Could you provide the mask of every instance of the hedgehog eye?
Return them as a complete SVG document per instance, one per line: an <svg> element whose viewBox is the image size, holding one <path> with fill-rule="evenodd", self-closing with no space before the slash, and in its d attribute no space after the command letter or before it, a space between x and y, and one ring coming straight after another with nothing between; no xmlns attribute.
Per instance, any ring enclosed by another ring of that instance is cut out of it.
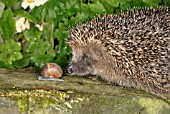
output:
<svg viewBox="0 0 170 114"><path fill-rule="evenodd" d="M82 59L85 60L89 57L85 54L85 55L82 56Z"/></svg>

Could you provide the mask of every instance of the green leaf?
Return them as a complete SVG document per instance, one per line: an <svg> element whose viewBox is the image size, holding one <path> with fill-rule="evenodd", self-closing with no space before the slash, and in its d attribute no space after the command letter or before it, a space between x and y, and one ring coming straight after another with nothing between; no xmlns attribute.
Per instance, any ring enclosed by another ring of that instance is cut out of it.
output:
<svg viewBox="0 0 170 114"><path fill-rule="evenodd" d="M71 26L75 25L77 23L81 23L87 20L88 20L89 16L90 15L86 15L85 13L76 13L78 14L74 17L72 16L70 20L64 19L63 18L64 22L60 22L59 24L59 28L55 30L54 35L54 37L58 39L58 41L60 41L68 37L68 27Z"/></svg>
<svg viewBox="0 0 170 114"><path fill-rule="evenodd" d="M75 0L69 0L71 1L67 1L65 4L67 14L69 17L75 14L80 11L79 2Z"/></svg>
<svg viewBox="0 0 170 114"><path fill-rule="evenodd" d="M89 4L90 6L90 10L95 14L104 14L106 11L103 5L103 4L98 1L97 0L96 4Z"/></svg>
<svg viewBox="0 0 170 114"><path fill-rule="evenodd" d="M38 22L43 20L45 18L41 16L41 13L43 8L40 6L41 7L36 7L31 10L31 15L35 18L36 18Z"/></svg>
<svg viewBox="0 0 170 114"><path fill-rule="evenodd" d="M54 49L50 48L47 52L47 54L53 57L57 56L56 55L56 53Z"/></svg>
<svg viewBox="0 0 170 114"><path fill-rule="evenodd" d="M55 17L56 19L56 14L54 10L52 9L48 9L48 19L52 21L54 21Z"/></svg>
<svg viewBox="0 0 170 114"><path fill-rule="evenodd" d="M49 56L51 55L40 54L38 55L34 53L35 54L30 55L32 56L31 61L35 66L36 67L40 67L44 64L50 62L54 61L53 60L53 57Z"/></svg>
<svg viewBox="0 0 170 114"><path fill-rule="evenodd" d="M150 5L151 6L158 6L160 2L160 0L144 0L142 1Z"/></svg>
<svg viewBox="0 0 170 114"><path fill-rule="evenodd" d="M119 5L122 1L123 0L105 0L105 4L106 3L113 7L118 7ZM101 1L102 3L102 0ZM103 5L104 5L104 4L103 3Z"/></svg>
<svg viewBox="0 0 170 114"><path fill-rule="evenodd" d="M30 53L42 54L46 54L44 53L46 52L50 49L50 45L48 41L44 41L41 39L39 39L35 42L30 42L28 46L25 51L25 52Z"/></svg>
<svg viewBox="0 0 170 114"><path fill-rule="evenodd" d="M115 8L118 8L120 4L123 4L121 3L125 0L100 0L101 4L102 3L106 10L106 13L113 13L115 10Z"/></svg>
<svg viewBox="0 0 170 114"><path fill-rule="evenodd" d="M70 53L70 49L66 43L65 43L63 39L61 42L60 40L59 49L59 54L69 55L68 54Z"/></svg>
<svg viewBox="0 0 170 114"><path fill-rule="evenodd" d="M17 68L23 68L29 65L30 59L28 54L23 54L23 58L15 61L13 62L13 66Z"/></svg>
<svg viewBox="0 0 170 114"><path fill-rule="evenodd" d="M76 3L77 5L77 1L73 0L70 0L66 2L65 5L67 6L65 6L67 10L72 8L72 6L73 8Z"/></svg>
<svg viewBox="0 0 170 114"><path fill-rule="evenodd" d="M19 52L14 52L10 54L9 53L6 59L7 61L7 63L12 64L13 61L20 59L23 57L21 53Z"/></svg>
<svg viewBox="0 0 170 114"><path fill-rule="evenodd" d="M170 8L170 0L163 0L163 5L169 6Z"/></svg>
<svg viewBox="0 0 170 114"><path fill-rule="evenodd" d="M5 40L12 38L16 30L15 22L13 14L10 8L8 8L8 9L4 11L2 17L0 21L0 25L2 33L2 36L4 39Z"/></svg>
<svg viewBox="0 0 170 114"><path fill-rule="evenodd" d="M10 40L6 40L5 43L0 44L0 61L2 61L7 64L10 65L12 65L12 62L17 60L22 59L23 56L22 55L20 51L21 50L21 46L19 42L16 42L12 39L8 39Z"/></svg>
<svg viewBox="0 0 170 114"><path fill-rule="evenodd" d="M89 15L88 15L84 13L79 13L79 11L75 17L71 17L70 21L69 22L70 25L74 25L78 23L81 23L89 19Z"/></svg>
<svg viewBox="0 0 170 114"><path fill-rule="evenodd" d="M62 27L56 31L54 36L57 37L58 41L59 41L59 45L56 45L55 49L57 50L57 60L55 62L62 66L64 69L66 67L69 61L67 61L71 59L69 59L70 57L71 49L64 41L64 39L68 37L68 30L65 29L67 28L62 28Z"/></svg>
<svg viewBox="0 0 170 114"><path fill-rule="evenodd" d="M53 7L59 4L55 4L57 2L58 3L58 1L50 1L46 2L43 6L36 7L32 10L31 14L35 17L39 19L38 20L43 22L44 20L48 22L49 23L53 22L56 17L56 12L55 11L59 8L55 8Z"/></svg>
<svg viewBox="0 0 170 114"><path fill-rule="evenodd" d="M58 49L57 54L57 60L55 62L62 66L62 68L66 68L67 65L71 57L70 58L71 49L64 41L63 39L62 42L61 40L59 46L56 46L57 51Z"/></svg>
<svg viewBox="0 0 170 114"><path fill-rule="evenodd" d="M150 6L146 3L142 1L144 0L124 0L126 1L122 1L121 5L120 3L120 7L119 11L120 13L120 10L127 11L125 10L130 9L134 7L146 7Z"/></svg>
<svg viewBox="0 0 170 114"><path fill-rule="evenodd" d="M66 38L68 36L68 32L66 28L63 27L62 29L62 27L58 29L57 28L54 34L54 37L56 37L58 41L62 41L61 40Z"/></svg>
<svg viewBox="0 0 170 114"><path fill-rule="evenodd" d="M24 17L31 22L36 24L37 22L37 20L31 15L27 12L23 10L17 10L13 13L18 16Z"/></svg>
<svg viewBox="0 0 170 114"><path fill-rule="evenodd" d="M15 68L11 65L10 65L5 61L0 60L0 68L8 68L12 69Z"/></svg>
<svg viewBox="0 0 170 114"><path fill-rule="evenodd" d="M41 17L39 18L45 19L45 17L48 17L47 12L48 12L46 7L44 7L40 8L42 7L38 8L41 9L39 11L41 15Z"/></svg>
<svg viewBox="0 0 170 114"><path fill-rule="evenodd" d="M52 56L47 54L47 51L50 50L50 46L51 47L48 41L44 41L41 39L40 39L35 42L31 42L28 46L25 51L25 53L29 54L30 57L29 57L32 64L33 64L37 67L39 67L43 64L47 62L51 62L53 59L53 57Z"/></svg>
<svg viewBox="0 0 170 114"><path fill-rule="evenodd" d="M89 14L90 8L91 7L87 4L81 4L81 6L80 6L83 13L88 14Z"/></svg>
<svg viewBox="0 0 170 114"><path fill-rule="evenodd" d="M62 68L66 68L69 62L68 59L68 55L62 54L60 54L57 58L57 60L55 62L61 66Z"/></svg>
<svg viewBox="0 0 170 114"><path fill-rule="evenodd" d="M2 14L4 10L5 6L1 1L0 4L0 19L2 16Z"/></svg>
<svg viewBox="0 0 170 114"><path fill-rule="evenodd" d="M42 32L38 30L38 29L34 27L33 29L33 26L30 30L26 30L23 32L26 40L29 42L34 42L39 39L40 39L40 38L42 34Z"/></svg>
<svg viewBox="0 0 170 114"><path fill-rule="evenodd" d="M0 0L0 1L4 3L7 8L12 7L13 7L16 2L18 1L16 0Z"/></svg>

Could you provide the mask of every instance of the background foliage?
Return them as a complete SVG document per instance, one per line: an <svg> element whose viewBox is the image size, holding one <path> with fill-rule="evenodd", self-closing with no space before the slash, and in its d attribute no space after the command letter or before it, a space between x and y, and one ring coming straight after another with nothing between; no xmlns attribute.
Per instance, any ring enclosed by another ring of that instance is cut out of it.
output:
<svg viewBox="0 0 170 114"><path fill-rule="evenodd" d="M71 50L63 40L68 37L68 32L71 27L79 23L83 23L94 18L98 14L103 14L116 13L135 7L147 7L151 6L155 7L161 5L170 6L170 0L49 0L43 5L35 7L31 10L27 9L23 9L21 6L21 0L0 0L0 67L11 68L22 68L26 67L31 66L39 68L41 66L45 63L50 62L54 62L60 64L64 69L67 65L71 58ZM15 17L23 17L30 21L31 26L29 30L25 30L20 33L16 33ZM41 31L34 25L37 24L43 25L43 31Z"/></svg>

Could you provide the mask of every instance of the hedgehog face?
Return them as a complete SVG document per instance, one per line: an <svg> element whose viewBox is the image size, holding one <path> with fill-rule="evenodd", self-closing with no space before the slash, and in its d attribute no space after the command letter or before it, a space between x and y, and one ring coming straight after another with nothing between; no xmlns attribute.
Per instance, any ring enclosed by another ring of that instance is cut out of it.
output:
<svg viewBox="0 0 170 114"><path fill-rule="evenodd" d="M68 68L68 72L76 75L81 75L79 76L83 75L92 74L93 70L93 66L94 66L96 61L93 56L93 55L88 52L82 52L73 50L73 54L72 61L69 66Z"/></svg>

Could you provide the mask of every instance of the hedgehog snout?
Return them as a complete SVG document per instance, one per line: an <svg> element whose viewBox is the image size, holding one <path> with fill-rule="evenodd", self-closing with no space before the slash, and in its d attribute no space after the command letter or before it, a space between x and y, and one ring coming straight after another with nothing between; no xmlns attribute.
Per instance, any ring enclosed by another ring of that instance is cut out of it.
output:
<svg viewBox="0 0 170 114"><path fill-rule="evenodd" d="M70 67L69 65L67 69L68 73L73 73L73 68L70 64Z"/></svg>

